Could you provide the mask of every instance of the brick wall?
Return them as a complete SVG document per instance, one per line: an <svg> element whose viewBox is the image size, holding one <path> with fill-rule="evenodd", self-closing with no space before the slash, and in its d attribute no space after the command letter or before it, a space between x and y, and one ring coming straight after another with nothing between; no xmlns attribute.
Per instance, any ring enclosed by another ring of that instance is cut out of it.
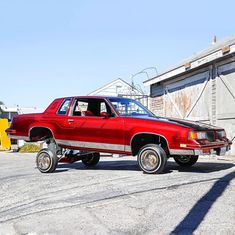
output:
<svg viewBox="0 0 235 235"><path fill-rule="evenodd" d="M163 107L163 96L159 96L159 97L150 98L150 110L155 114L158 116L164 116Z"/></svg>

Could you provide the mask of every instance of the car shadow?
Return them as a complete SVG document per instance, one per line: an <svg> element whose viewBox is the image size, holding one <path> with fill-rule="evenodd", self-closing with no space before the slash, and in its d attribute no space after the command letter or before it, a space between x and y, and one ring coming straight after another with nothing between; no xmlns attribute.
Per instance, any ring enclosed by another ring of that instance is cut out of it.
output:
<svg viewBox="0 0 235 235"><path fill-rule="evenodd" d="M136 171L140 171L136 160L131 160L107 161L103 161L101 160L96 166L92 167L87 167L81 162L76 162L71 164L65 163L60 163L57 167L56 171L61 169L65 170L66 167L68 171L69 169L88 170L119 170Z"/></svg>
<svg viewBox="0 0 235 235"><path fill-rule="evenodd" d="M88 167L84 166L82 162L76 162L72 164L64 163L60 163L57 167L56 172L60 172L70 170L68 169L87 170L106 170L113 171L113 170L117 171L121 170L132 171L140 171L140 169L136 160L131 160L103 161L101 160L96 166L92 167ZM195 166L189 167L182 167L172 161L168 161L166 166L163 172L163 174L168 174L174 171L182 172L201 173L209 173L228 169L233 167L235 165L232 163L228 163L206 162L199 162L194 165Z"/></svg>
<svg viewBox="0 0 235 235"><path fill-rule="evenodd" d="M229 185L231 181L235 178L235 173L234 171L229 173L221 178L217 180L207 193L202 196L195 204L184 218L174 229L170 234L194 234L194 233L200 225L210 211L210 210L213 206L213 205L217 200L223 193Z"/></svg>
<svg viewBox="0 0 235 235"><path fill-rule="evenodd" d="M235 166L233 163L229 163L207 162L198 162L194 165L190 167L184 167L180 166L174 162L168 162L167 165L166 170L167 168L174 171L183 172L201 173L209 173L224 170L231 168Z"/></svg>

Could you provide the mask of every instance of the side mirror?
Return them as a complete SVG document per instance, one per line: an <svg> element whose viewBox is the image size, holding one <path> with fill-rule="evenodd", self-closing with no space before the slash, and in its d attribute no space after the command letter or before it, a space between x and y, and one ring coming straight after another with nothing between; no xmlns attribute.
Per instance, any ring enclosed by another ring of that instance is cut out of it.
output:
<svg viewBox="0 0 235 235"><path fill-rule="evenodd" d="M102 117L105 119L106 119L110 117L110 114L106 112L101 112L100 115Z"/></svg>

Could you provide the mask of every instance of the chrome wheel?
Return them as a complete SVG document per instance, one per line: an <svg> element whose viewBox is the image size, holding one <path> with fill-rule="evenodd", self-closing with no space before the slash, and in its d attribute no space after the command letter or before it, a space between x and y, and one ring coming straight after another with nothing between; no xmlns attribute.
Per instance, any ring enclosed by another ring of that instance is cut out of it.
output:
<svg viewBox="0 0 235 235"><path fill-rule="evenodd" d="M156 156L156 152L155 152L151 150L146 150L143 154L141 158L141 162L143 166L144 166L146 170L150 171L154 169L159 163L159 159Z"/></svg>
<svg viewBox="0 0 235 235"><path fill-rule="evenodd" d="M57 153L55 153L48 149L41 149L37 155L36 160L37 169L38 168L40 172L45 173L49 173L54 172L57 166L58 162L58 158L56 154Z"/></svg>
<svg viewBox="0 0 235 235"><path fill-rule="evenodd" d="M49 155L46 153L41 153L38 157L38 167L40 167L40 169L44 170L48 169L51 163L51 161Z"/></svg>
<svg viewBox="0 0 235 235"><path fill-rule="evenodd" d="M155 144L148 144L146 145L140 149L138 156L138 162L139 166L143 171L145 173L152 174L157 173L161 173L164 169L166 165L167 159L167 157L165 151L159 146Z"/></svg>

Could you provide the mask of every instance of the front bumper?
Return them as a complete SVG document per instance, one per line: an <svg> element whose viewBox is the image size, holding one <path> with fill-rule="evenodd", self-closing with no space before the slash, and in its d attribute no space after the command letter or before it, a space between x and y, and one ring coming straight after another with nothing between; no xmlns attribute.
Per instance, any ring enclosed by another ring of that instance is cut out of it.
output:
<svg viewBox="0 0 235 235"><path fill-rule="evenodd" d="M222 156L226 154L226 152L230 150L231 149L230 145L226 145L228 146L216 147L212 148L208 147L206 147L198 149L170 149L170 155L217 155Z"/></svg>

